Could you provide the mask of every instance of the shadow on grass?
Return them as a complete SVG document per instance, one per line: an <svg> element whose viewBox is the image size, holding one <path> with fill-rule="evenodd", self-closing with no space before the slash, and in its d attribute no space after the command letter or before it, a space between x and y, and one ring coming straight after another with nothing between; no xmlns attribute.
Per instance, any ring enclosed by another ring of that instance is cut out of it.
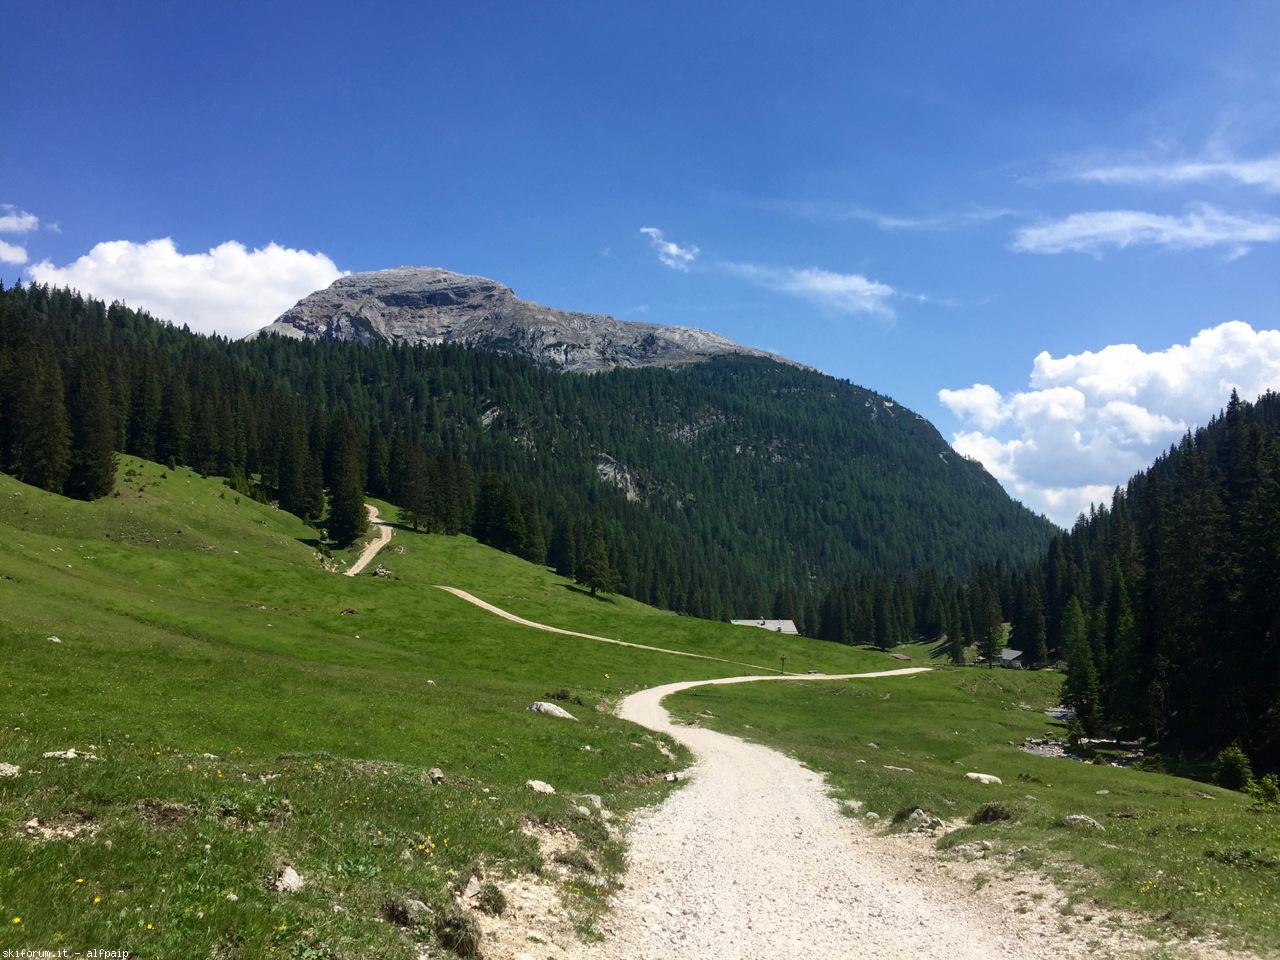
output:
<svg viewBox="0 0 1280 960"><path fill-rule="evenodd" d="M593 595L587 590L574 584L563 584L564 589L594 600L611 604L617 603L612 598L600 593Z"/></svg>

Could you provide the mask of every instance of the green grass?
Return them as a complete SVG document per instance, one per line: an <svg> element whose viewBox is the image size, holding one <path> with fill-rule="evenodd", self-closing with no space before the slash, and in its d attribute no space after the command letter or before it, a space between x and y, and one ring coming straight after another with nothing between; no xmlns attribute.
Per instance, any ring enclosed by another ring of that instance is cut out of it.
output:
<svg viewBox="0 0 1280 960"><path fill-rule="evenodd" d="M616 597L594 600L542 569L460 539L399 532L380 558L395 577L344 577L323 571L314 531L287 514L239 497L215 480L122 457L117 495L89 504L63 500L0 476L0 761L21 766L21 776L0 781L0 947L136 949L150 956L407 956L434 939L428 925L408 931L377 919L386 901L413 898L441 908L470 865L482 862L500 874L543 869L522 822L554 822L573 830L594 860L619 867L621 844L567 801L576 793L598 793L620 815L666 794L660 775L672 765L652 737L595 708L655 682L743 673L737 665L651 653L537 631L504 621L434 587L451 583L528 617L638 642L768 665L785 652L789 669L815 647L810 669L855 669L877 657L664 614ZM523 708L563 687L577 724L533 714ZM282 860L309 879L302 893L288 896L263 888ZM76 837L41 842L24 825L34 819L43 827L80 828ZM70 747L98 755L97 761L43 759L42 755ZM585 917L600 893L571 882ZM547 798L523 787L528 778L552 782L559 794ZM448 780L433 786L424 774L438 765Z"/></svg>
<svg viewBox="0 0 1280 960"><path fill-rule="evenodd" d="M775 669L784 655L788 672L861 672L902 666L883 654L675 616L614 596L591 598L562 577L461 538L400 531L379 557L392 578L326 573L315 531L289 515L240 497L216 480L122 457L117 495L83 505L0 478L0 761L22 767L20 777L0 779L0 949L128 949L147 957L409 958L422 949L444 956L429 919L410 929L382 919L388 904L421 899L439 915L477 862L497 877L547 870L522 824L564 826L578 838L570 859L603 865L615 885L623 848L597 817L578 814L573 794L596 793L619 818L666 795L668 760L655 737L595 708L654 684L753 672L734 663L677 657L538 631L499 619L435 587L455 585L520 616L572 630ZM944 669L908 679L707 688L679 695L677 711L775 744L832 775L833 786L888 818L910 804L961 821L992 800L1005 800L1016 817L950 834L944 844L992 838L1001 854L1027 846L1017 864L1058 875L1084 898L1164 917L1176 936L1211 927L1256 950L1280 951L1279 922L1266 907L1280 900L1275 817L1259 816L1238 795L1173 778L1032 757L1010 745L1054 726L1039 710L1056 700L1057 677L1031 672ZM587 936L605 894L571 876L561 888ZM528 713L525 706L564 688L577 723ZM302 892L286 896L266 883L285 861L307 878ZM1055 825L1063 814L1094 815L1108 830L1088 836ZM96 754L98 761L46 759L41 754L71 747ZM1002 776L1003 787L982 787L962 777L970 769ZM559 793L546 797L523 787L528 778L551 782ZM76 834L45 842L38 828ZM431 767L444 770L445 783L430 783ZM335 556L349 564L359 546Z"/></svg>
<svg viewBox="0 0 1280 960"><path fill-rule="evenodd" d="M1031 755L1018 748L1025 738L1065 730L1041 711L1056 703L1061 677L1055 673L975 668L944 668L915 677L826 683L703 687L667 699L673 714L782 749L813 768L827 772L836 796L864 802L860 812L875 811L884 830L899 813L918 807L959 826L939 840L944 849L987 839L995 845L991 872L1040 871L1060 882L1084 912L1099 907L1131 911L1150 921L1153 935L1179 941L1212 930L1237 946L1276 956L1280 949L1280 814L1258 811L1245 796L1202 783L1134 770ZM973 825L984 805L1005 803L1013 819ZM1104 832L1063 826L1064 816L1084 813L1104 825ZM997 775L1003 784L985 786L964 777L970 771Z"/></svg>

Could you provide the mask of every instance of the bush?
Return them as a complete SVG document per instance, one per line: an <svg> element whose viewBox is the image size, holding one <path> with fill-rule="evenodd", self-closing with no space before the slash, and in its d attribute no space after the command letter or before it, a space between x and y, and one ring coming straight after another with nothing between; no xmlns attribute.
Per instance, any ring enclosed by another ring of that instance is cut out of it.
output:
<svg viewBox="0 0 1280 960"><path fill-rule="evenodd" d="M988 824L1001 821L1007 821L1016 819L1013 810L1004 803L995 802L985 804L971 816L970 823L974 825Z"/></svg>
<svg viewBox="0 0 1280 960"><path fill-rule="evenodd" d="M1253 774L1249 758L1238 740L1218 753L1214 767L1214 781L1224 788L1240 791L1247 790L1253 782Z"/></svg>
<svg viewBox="0 0 1280 960"><path fill-rule="evenodd" d="M478 924L475 919L456 905L452 905L436 919L434 931L441 945L462 957L469 958L477 958L481 956L480 948L481 934Z"/></svg>
<svg viewBox="0 0 1280 960"><path fill-rule="evenodd" d="M501 889L495 883L487 882L482 885L476 900L477 909L491 916L502 916L507 906L507 900Z"/></svg>

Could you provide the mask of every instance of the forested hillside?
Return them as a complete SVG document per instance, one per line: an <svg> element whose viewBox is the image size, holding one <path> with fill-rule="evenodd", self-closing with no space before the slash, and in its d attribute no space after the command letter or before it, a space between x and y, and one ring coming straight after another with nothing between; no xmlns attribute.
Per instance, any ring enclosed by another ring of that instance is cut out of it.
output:
<svg viewBox="0 0 1280 960"><path fill-rule="evenodd" d="M709 617L777 615L796 617L811 634L820 630L819 600L832 584L873 576L883 581L931 571L959 578L981 563L1019 569L1043 550L1055 528L1014 503L979 465L955 455L931 424L881 395L810 371L759 358L729 357L673 368L622 369L591 375L558 373L517 357L454 347L379 347L267 337L243 343L193 335L118 304L106 305L63 290L20 286L0 293L0 467L30 483L89 499L108 490L113 450L194 467L316 523L327 518L331 538L340 541L358 533L358 501L365 492L401 503L425 529L466 533L567 573L576 570L587 549L594 519L623 592L655 605Z"/></svg>
<svg viewBox="0 0 1280 960"><path fill-rule="evenodd" d="M1112 503L1082 518L1071 531L1055 539L1045 559L1013 582L1013 647L1044 650L1069 662L1064 696L1090 731L1107 728L1158 741L1167 756L1209 757L1238 740L1262 769L1280 769L1280 396L1270 392L1251 404L1233 394L1223 414L1194 432L1115 493Z"/></svg>

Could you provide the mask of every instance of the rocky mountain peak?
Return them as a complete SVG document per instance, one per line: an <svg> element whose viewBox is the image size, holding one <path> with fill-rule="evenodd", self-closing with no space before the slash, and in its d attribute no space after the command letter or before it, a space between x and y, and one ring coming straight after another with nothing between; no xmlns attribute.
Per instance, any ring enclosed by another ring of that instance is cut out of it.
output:
<svg viewBox="0 0 1280 960"><path fill-rule="evenodd" d="M279 334L295 338L346 340L373 343L436 344L450 342L528 356L541 363L569 371L596 371L620 366L671 365L698 361L725 354L746 354L783 359L736 343L716 334L692 328L622 321L610 316L557 310L518 298L511 289L493 280L426 267L400 267L392 269L348 275L303 299L273 323L251 335Z"/></svg>

